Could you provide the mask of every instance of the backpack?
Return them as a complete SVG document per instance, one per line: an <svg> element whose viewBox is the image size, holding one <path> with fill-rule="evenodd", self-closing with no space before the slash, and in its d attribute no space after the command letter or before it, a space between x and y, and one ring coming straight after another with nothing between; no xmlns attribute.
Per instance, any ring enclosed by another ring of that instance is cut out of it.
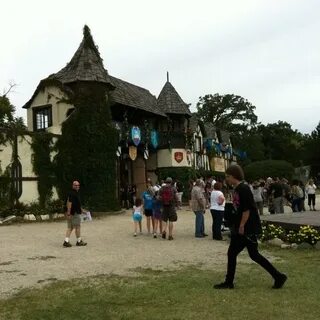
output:
<svg viewBox="0 0 320 320"><path fill-rule="evenodd" d="M170 186L165 186L162 191L161 193L161 197L162 203L163 205L167 206L172 204L174 199L174 195L173 188Z"/></svg>

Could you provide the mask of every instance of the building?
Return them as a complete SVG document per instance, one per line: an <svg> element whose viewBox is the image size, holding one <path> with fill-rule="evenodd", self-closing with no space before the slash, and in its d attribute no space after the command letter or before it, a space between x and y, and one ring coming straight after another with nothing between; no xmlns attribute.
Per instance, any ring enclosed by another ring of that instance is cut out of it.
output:
<svg viewBox="0 0 320 320"><path fill-rule="evenodd" d="M93 82L104 83L108 88L108 96L110 104L112 119L119 132L121 139L117 152L118 158L118 179L119 185L127 183L136 185L138 193L144 190L146 181L149 176L154 182L158 179L156 173L157 168L178 167L191 167L210 170L212 165L219 171L224 171L226 161L231 159L222 154L223 148L219 149L221 154L215 153L214 159L220 159L220 166L215 162L210 161L207 152L220 143L218 135L219 131L212 127L203 125L191 114L188 104L185 103L169 80L169 76L157 98L146 89L135 85L110 75L104 65L90 32L89 28L85 25L83 39L75 53L67 65L59 71L50 75L41 81L30 99L23 107L27 110L27 125L30 132L41 131L45 130L57 135L61 134L61 125L71 115L75 108L69 100L73 93L73 85L78 82L88 83ZM36 176L30 172L31 156L24 157L20 156L20 161L22 162L21 179L25 179L24 167L28 167L28 177L36 180ZM36 189L33 185L30 196L25 195L21 198L26 202L36 200ZM4 164L9 165L8 157ZM25 154L29 152L24 150Z"/></svg>

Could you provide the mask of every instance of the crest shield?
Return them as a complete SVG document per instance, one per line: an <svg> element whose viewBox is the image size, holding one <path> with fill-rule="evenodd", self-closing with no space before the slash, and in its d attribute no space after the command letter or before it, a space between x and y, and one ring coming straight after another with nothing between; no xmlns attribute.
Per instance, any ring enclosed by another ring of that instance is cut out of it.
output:
<svg viewBox="0 0 320 320"><path fill-rule="evenodd" d="M135 146L129 146L129 155L130 159L134 161L136 159L137 155L137 147Z"/></svg>
<svg viewBox="0 0 320 320"><path fill-rule="evenodd" d="M176 152L175 151L174 156L175 161L179 163L183 161L183 152Z"/></svg>

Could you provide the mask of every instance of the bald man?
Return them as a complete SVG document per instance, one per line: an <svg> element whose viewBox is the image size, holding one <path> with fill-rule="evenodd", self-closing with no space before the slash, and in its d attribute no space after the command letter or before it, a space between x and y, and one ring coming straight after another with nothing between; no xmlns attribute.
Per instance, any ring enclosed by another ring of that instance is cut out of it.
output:
<svg viewBox="0 0 320 320"><path fill-rule="evenodd" d="M76 235L77 239L76 246L85 246L88 244L82 240L80 230L81 223L81 219L80 214L85 211L81 207L81 203L79 195L80 184L79 181L73 181L72 186L72 191L68 194L66 206L67 206L67 211L66 215L67 219L67 227L66 236L65 240L63 244L64 247L72 247L70 241L70 236L74 228Z"/></svg>

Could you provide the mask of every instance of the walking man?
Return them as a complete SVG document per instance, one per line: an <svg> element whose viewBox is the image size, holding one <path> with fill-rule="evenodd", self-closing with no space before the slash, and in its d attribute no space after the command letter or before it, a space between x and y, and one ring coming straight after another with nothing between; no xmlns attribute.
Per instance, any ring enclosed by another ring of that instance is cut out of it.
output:
<svg viewBox="0 0 320 320"><path fill-rule="evenodd" d="M74 228L77 239L76 246L85 246L88 244L81 239L80 229L81 221L81 216L80 216L83 211L81 207L81 203L79 195L79 191L80 185L79 181L73 181L72 186L72 191L68 194L66 206L67 206L67 211L66 215L67 219L67 227L66 236L65 240L63 244L64 247L71 247L70 238L71 234Z"/></svg>
<svg viewBox="0 0 320 320"><path fill-rule="evenodd" d="M172 186L172 178L168 177L165 181L165 185L161 187L160 191L159 192L160 200L162 203L163 208L162 215L163 226L162 231L162 238L166 240L166 233L167 225L169 225L169 233L168 240L173 240L173 223L177 221L176 205L177 199L177 193L176 189Z"/></svg>
<svg viewBox="0 0 320 320"><path fill-rule="evenodd" d="M260 218L255 205L252 193L248 185L242 182L244 175L242 168L238 165L231 165L226 171L226 182L234 187L233 204L236 210L233 221L231 221L231 240L228 251L228 259L227 274L224 282L214 285L215 289L234 289L234 279L238 254L245 248L247 248L250 258L264 268L274 279L273 289L278 289L282 287L287 280L287 276L284 274L279 272L268 260L259 253L258 248L257 235L261 233L261 225Z"/></svg>

